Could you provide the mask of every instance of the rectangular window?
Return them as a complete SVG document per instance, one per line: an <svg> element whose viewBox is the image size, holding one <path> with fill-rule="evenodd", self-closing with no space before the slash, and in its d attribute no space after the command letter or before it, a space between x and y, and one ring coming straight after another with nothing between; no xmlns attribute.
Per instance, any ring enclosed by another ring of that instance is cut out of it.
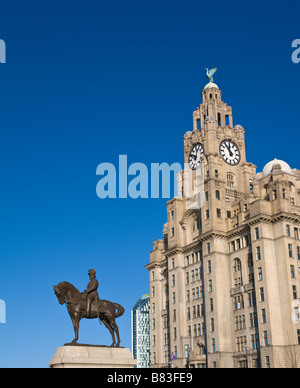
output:
<svg viewBox="0 0 300 388"><path fill-rule="evenodd" d="M255 292L250 292L248 295L249 307L257 305L256 304L256 299Z"/></svg>
<svg viewBox="0 0 300 388"><path fill-rule="evenodd" d="M257 226L255 229L255 238L258 239L260 238L259 229Z"/></svg>
<svg viewBox="0 0 300 388"><path fill-rule="evenodd" d="M191 272L191 282L195 282L195 272L193 269Z"/></svg>
<svg viewBox="0 0 300 388"><path fill-rule="evenodd" d="M244 308L244 302L243 295L238 295L240 296L236 296L234 299L235 306L235 310L239 310Z"/></svg>
<svg viewBox="0 0 300 388"><path fill-rule="evenodd" d="M290 225L287 224L286 227L286 232L288 237L290 237Z"/></svg>
<svg viewBox="0 0 300 388"><path fill-rule="evenodd" d="M263 278L262 269L260 266L258 269L258 279L260 282Z"/></svg>
<svg viewBox="0 0 300 388"><path fill-rule="evenodd" d="M293 278L294 280L295 276L295 270L294 265L291 265L290 268L291 274L291 278Z"/></svg>
<svg viewBox="0 0 300 388"><path fill-rule="evenodd" d="M155 288L156 287L152 286L152 297L155 297Z"/></svg>
<svg viewBox="0 0 300 388"><path fill-rule="evenodd" d="M297 299L297 289L295 285L292 286L293 299Z"/></svg>
<svg viewBox="0 0 300 388"><path fill-rule="evenodd" d="M174 291L172 294L172 301L174 305L176 302L176 295Z"/></svg>
<svg viewBox="0 0 300 388"><path fill-rule="evenodd" d="M264 344L265 346L269 346L268 336L268 332L266 331L263 332Z"/></svg>
<svg viewBox="0 0 300 388"><path fill-rule="evenodd" d="M257 318L257 314L255 313L250 313L250 327L257 327L258 325Z"/></svg>
<svg viewBox="0 0 300 388"><path fill-rule="evenodd" d="M208 260L208 273L211 273L211 260Z"/></svg>
<svg viewBox="0 0 300 388"><path fill-rule="evenodd" d="M290 258L293 258L293 251L292 244L288 244L288 253Z"/></svg>
<svg viewBox="0 0 300 388"><path fill-rule="evenodd" d="M215 338L213 338L212 341L212 352L215 353L216 353L216 347Z"/></svg>
<svg viewBox="0 0 300 388"><path fill-rule="evenodd" d="M217 213L217 217L220 218L221 218L221 209L216 208L218 209L216 209Z"/></svg>
<svg viewBox="0 0 300 388"><path fill-rule="evenodd" d="M253 350L258 349L260 348L259 339L259 335L257 334L253 334L251 337L252 348Z"/></svg>
<svg viewBox="0 0 300 388"><path fill-rule="evenodd" d="M211 253L210 244L211 243L207 243L207 251L209 255Z"/></svg>
<svg viewBox="0 0 300 388"><path fill-rule="evenodd" d="M259 245L257 248L256 246L256 258L257 260L261 260L261 250Z"/></svg>
<svg viewBox="0 0 300 388"><path fill-rule="evenodd" d="M300 319L300 317L299 308L297 307L295 307L294 314L295 322L296 322L298 323Z"/></svg>
<svg viewBox="0 0 300 388"><path fill-rule="evenodd" d="M214 332L214 318L211 318L211 332Z"/></svg>
<svg viewBox="0 0 300 388"><path fill-rule="evenodd" d="M263 302L264 302L264 288L262 288L264 287L260 288L260 301Z"/></svg>

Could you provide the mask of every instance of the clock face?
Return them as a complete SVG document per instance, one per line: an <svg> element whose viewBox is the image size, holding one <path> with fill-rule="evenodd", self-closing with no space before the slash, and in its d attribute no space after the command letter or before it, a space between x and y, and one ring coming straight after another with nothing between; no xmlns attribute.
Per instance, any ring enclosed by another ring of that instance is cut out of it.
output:
<svg viewBox="0 0 300 388"><path fill-rule="evenodd" d="M233 166L237 165L240 161L240 152L238 148L235 143L229 140L223 140L220 145L219 150L220 148L220 153L226 163Z"/></svg>
<svg viewBox="0 0 300 388"><path fill-rule="evenodd" d="M189 158L189 164L192 170L194 170L198 168L204 155L204 148L202 144L200 143L198 143L194 145L193 148L190 153Z"/></svg>

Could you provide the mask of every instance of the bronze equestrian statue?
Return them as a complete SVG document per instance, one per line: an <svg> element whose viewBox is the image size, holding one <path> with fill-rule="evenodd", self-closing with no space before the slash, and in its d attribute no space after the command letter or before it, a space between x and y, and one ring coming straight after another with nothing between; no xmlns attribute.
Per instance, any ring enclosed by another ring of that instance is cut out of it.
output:
<svg viewBox="0 0 300 388"><path fill-rule="evenodd" d="M56 297L57 295L58 300L61 305L66 304L68 312L71 318L74 327L75 337L71 344L76 344L79 337L79 323L82 318L91 319L98 318L101 325L101 321L106 326L110 333L113 341L111 347L115 346L119 347L120 341L119 330L117 325L115 319L123 315L125 310L120 304L100 299L97 291L99 283L96 278L96 270L90 269L88 274L89 274L90 281L86 290L82 293L71 284L64 281L53 287ZM114 332L117 336L117 342L116 344Z"/></svg>

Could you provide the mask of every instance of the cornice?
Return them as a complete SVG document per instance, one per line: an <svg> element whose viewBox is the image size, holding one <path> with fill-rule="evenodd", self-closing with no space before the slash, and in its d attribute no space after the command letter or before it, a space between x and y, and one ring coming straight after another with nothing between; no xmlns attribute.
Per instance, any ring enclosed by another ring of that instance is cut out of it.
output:
<svg viewBox="0 0 300 388"><path fill-rule="evenodd" d="M261 214L251 219L247 220L247 224L250 226L261 223L261 222L273 224L282 221L294 222L295 223L300 224L300 215L296 213L290 214L292 213L281 212L274 215L271 215Z"/></svg>
<svg viewBox="0 0 300 388"><path fill-rule="evenodd" d="M149 270L156 268L162 268L166 266L167 262L167 260L165 259L159 262L155 261L156 262L151 262L145 265L144 267Z"/></svg>

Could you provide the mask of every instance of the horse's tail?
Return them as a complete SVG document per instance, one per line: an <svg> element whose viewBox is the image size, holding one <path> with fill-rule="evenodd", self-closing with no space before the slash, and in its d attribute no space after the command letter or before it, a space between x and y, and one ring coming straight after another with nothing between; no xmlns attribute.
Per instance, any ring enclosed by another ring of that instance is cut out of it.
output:
<svg viewBox="0 0 300 388"><path fill-rule="evenodd" d="M118 311L116 313L115 317L117 318L123 315L125 311L125 310L121 305L117 303L113 303L115 307Z"/></svg>

